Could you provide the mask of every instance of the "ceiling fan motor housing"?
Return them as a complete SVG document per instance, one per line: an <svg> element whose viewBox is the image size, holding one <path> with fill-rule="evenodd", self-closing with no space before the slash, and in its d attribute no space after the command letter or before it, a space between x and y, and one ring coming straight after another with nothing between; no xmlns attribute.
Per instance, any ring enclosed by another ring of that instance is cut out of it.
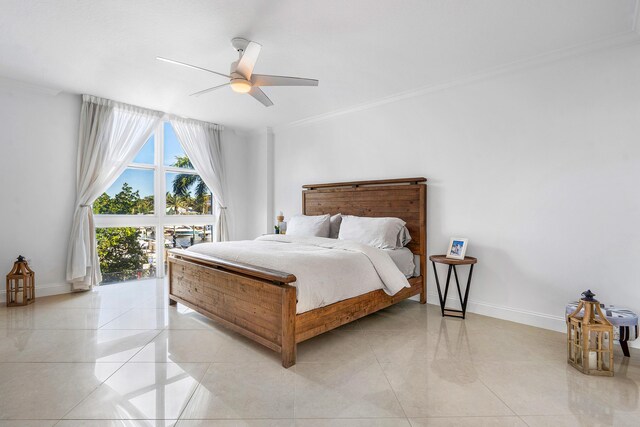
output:
<svg viewBox="0 0 640 427"><path fill-rule="evenodd" d="M240 52L246 50L246 48L250 42L249 40L240 37L236 37L231 40L232 45L236 51Z"/></svg>
<svg viewBox="0 0 640 427"><path fill-rule="evenodd" d="M252 83L247 79L243 75L236 71L238 61L236 61L231 64L230 75L231 76L230 83L232 90L239 93L246 93L250 91Z"/></svg>

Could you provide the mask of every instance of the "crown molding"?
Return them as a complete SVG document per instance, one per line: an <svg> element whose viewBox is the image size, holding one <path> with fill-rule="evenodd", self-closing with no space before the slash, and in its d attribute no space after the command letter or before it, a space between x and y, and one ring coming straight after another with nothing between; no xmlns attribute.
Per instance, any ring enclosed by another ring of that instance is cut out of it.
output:
<svg viewBox="0 0 640 427"><path fill-rule="evenodd" d="M637 19L634 22L634 30L611 36L588 43L555 50L544 54L490 68L474 73L443 82L408 91L398 93L375 100L294 121L274 127L275 132L287 129L309 125L352 113L370 109L391 103L442 91L479 82L507 74L513 73L568 59L593 53L603 50L626 47L640 43L640 30L635 26L640 24ZM640 7L636 0L636 9ZM636 10L636 17L640 11Z"/></svg>
<svg viewBox="0 0 640 427"><path fill-rule="evenodd" d="M252 128L248 129L240 128L227 128L236 135L243 137L249 137L253 135L258 133L261 128Z"/></svg>
<svg viewBox="0 0 640 427"><path fill-rule="evenodd" d="M273 135L274 131L273 127L267 126L261 126L248 129L234 129L234 133L240 136L245 137L251 137L262 136Z"/></svg>
<svg viewBox="0 0 640 427"><path fill-rule="evenodd" d="M8 77L0 76L0 89L5 90L11 91L18 90L22 92L34 93L37 94L51 96L56 96L62 92L62 90L49 87L45 86L38 85L22 81L9 78Z"/></svg>

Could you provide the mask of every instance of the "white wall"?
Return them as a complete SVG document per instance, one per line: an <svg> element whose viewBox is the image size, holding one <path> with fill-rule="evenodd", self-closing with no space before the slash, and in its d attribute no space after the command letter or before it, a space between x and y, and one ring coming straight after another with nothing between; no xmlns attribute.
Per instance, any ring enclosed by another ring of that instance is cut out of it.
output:
<svg viewBox="0 0 640 427"><path fill-rule="evenodd" d="M65 94L53 95L3 81L0 87L0 223L0 276L8 273L16 257L21 254L30 259L30 265L36 273L36 295L40 296L69 290L65 281L66 255L75 195L75 169L78 123L81 101L79 96ZM0 291L0 299L4 299L4 285Z"/></svg>
<svg viewBox="0 0 640 427"><path fill-rule="evenodd" d="M421 176L428 177L428 254L443 253L451 235L470 238L468 255L479 257L470 294L470 310L508 319L561 330L564 305L590 287L603 302L627 305L640 312L640 226L640 191L640 46L585 56L371 108L301 126L275 130L275 210L284 210L287 216L301 212L301 185L309 183ZM428 283L430 302L437 302L433 273L429 268Z"/></svg>
<svg viewBox="0 0 640 427"><path fill-rule="evenodd" d="M246 218L244 234L240 235L242 239L253 239L263 234L273 232L274 221L273 210L273 134L269 128L250 133L247 137L247 142L249 149L249 153L247 169L247 178L250 185L246 188L245 193L249 204Z"/></svg>
<svg viewBox="0 0 640 427"><path fill-rule="evenodd" d="M225 162L225 172L227 180L228 215L230 224L230 240L237 240L244 239L247 232L246 224L249 220L250 211L250 200L247 194L247 189L252 187L249 181L248 166L250 157L249 152L249 146L247 142L247 137L245 134L236 132L232 129L226 128L222 134L222 150Z"/></svg>

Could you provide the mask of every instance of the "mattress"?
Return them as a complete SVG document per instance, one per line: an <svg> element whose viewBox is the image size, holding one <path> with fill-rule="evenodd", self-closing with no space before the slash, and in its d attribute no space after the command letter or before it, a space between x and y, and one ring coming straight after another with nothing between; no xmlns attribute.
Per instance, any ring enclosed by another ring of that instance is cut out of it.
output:
<svg viewBox="0 0 640 427"><path fill-rule="evenodd" d="M380 289L392 296L402 289L410 286L406 278L385 251L355 242L350 241L316 237L303 237L284 235L266 235L252 241L237 241L217 243L203 243L192 246L186 251L289 273L295 275L297 280L292 284L297 289L297 314Z"/></svg>
<svg viewBox="0 0 640 427"><path fill-rule="evenodd" d="M392 249L384 249L384 253L385 252L390 256L392 260L401 272L408 278L412 277L420 274L416 274L416 265L414 261L414 255L409 249L405 247L406 248Z"/></svg>

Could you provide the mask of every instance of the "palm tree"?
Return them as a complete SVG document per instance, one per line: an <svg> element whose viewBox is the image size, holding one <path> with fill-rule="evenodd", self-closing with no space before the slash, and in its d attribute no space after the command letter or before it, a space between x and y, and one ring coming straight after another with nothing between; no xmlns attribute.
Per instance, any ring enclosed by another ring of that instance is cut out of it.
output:
<svg viewBox="0 0 640 427"><path fill-rule="evenodd" d="M186 198L190 198L190 193L189 189L195 184L195 200L205 200L205 196L209 195L209 189L199 175L195 174L182 173L175 176L173 183L173 191L176 196L180 196ZM193 166L188 157L186 156L176 156L176 160L172 166L176 167L193 169ZM206 203L202 203L202 212L203 214L207 213L208 208Z"/></svg>
<svg viewBox="0 0 640 427"><path fill-rule="evenodd" d="M136 210L138 214L149 214L153 213L154 205L154 197L152 194L151 196L147 196L138 200L137 203Z"/></svg>
<svg viewBox="0 0 640 427"><path fill-rule="evenodd" d="M179 195L175 195L167 191L166 196L166 206L169 211L173 210L173 214L179 214L179 209L185 207L185 198Z"/></svg>

